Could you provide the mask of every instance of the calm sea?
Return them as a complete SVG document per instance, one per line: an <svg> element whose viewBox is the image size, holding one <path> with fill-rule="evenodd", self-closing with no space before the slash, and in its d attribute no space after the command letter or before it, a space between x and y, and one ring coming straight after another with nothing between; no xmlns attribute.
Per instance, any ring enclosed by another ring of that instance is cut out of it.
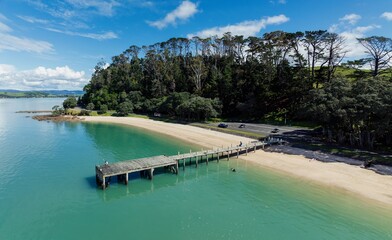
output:
<svg viewBox="0 0 392 240"><path fill-rule="evenodd" d="M228 161L212 162L208 165L189 166L177 175L166 173L157 174L152 181L133 176L128 186L113 183L107 191L96 189L94 166L105 161L111 162L164 154L168 155L198 149L180 141L134 128L104 124L39 122L31 119L31 114L14 112L21 110L45 110L61 104L64 99L0 99L0 239L137 239L332 239L392 239L392 210L371 205L341 191L318 186L303 180L273 173L245 161L234 159ZM231 172L230 167L235 167L238 172Z"/></svg>

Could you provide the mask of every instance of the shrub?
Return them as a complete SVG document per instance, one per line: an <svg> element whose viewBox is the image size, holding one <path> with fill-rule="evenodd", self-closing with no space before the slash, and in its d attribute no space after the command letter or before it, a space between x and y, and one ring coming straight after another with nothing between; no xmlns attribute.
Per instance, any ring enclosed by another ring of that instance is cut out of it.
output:
<svg viewBox="0 0 392 240"><path fill-rule="evenodd" d="M107 113L108 109L108 106L104 104L100 106L99 114L100 112L100 114L104 114Z"/></svg>
<svg viewBox="0 0 392 240"><path fill-rule="evenodd" d="M125 116L128 115L128 114L133 112L133 106L131 102L127 101L120 103L117 107L116 112L117 110L117 115L121 116Z"/></svg>
<svg viewBox="0 0 392 240"><path fill-rule="evenodd" d="M86 107L87 110L94 110L95 107L93 103L89 103Z"/></svg>
<svg viewBox="0 0 392 240"><path fill-rule="evenodd" d="M77 106L77 101L75 97L68 97L68 98L64 100L63 105L64 109L66 109L73 108Z"/></svg>

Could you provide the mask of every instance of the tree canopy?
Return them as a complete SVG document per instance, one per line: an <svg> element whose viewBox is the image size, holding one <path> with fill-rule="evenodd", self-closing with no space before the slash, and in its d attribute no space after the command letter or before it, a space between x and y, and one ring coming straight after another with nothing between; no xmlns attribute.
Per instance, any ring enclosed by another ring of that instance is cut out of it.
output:
<svg viewBox="0 0 392 240"><path fill-rule="evenodd" d="M391 122L390 108L391 74L387 75L391 58L391 39L383 37L357 39L367 50L370 59L356 59L341 65L346 53L344 38L336 34L323 30L290 33L281 31L266 33L261 37L232 36L229 32L220 37L198 38L174 38L148 46L131 46L119 55L113 57L110 65L100 61L96 66L90 82L84 88L85 93L78 104L106 112L109 109L117 110L122 116L131 112L142 113L150 113L159 112L167 115L190 120L202 120L217 116L230 117L241 117L249 119L259 119L272 113L276 116L284 114L290 119L308 120L322 125L330 141L337 141L372 148L375 142L390 144ZM373 66L372 75L362 68L369 65ZM341 71L350 71L354 73L348 77ZM379 58L375 57L373 50L377 52ZM378 70L375 68L378 60Z"/></svg>

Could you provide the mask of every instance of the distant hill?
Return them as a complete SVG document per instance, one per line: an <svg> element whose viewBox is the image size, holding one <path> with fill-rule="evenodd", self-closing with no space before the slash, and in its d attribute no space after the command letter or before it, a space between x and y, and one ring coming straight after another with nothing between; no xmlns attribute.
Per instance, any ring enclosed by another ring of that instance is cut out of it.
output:
<svg viewBox="0 0 392 240"><path fill-rule="evenodd" d="M9 89L0 89L0 98L53 98L60 97L77 96L81 96L85 93L84 92L79 90L52 90L32 91L24 91Z"/></svg>

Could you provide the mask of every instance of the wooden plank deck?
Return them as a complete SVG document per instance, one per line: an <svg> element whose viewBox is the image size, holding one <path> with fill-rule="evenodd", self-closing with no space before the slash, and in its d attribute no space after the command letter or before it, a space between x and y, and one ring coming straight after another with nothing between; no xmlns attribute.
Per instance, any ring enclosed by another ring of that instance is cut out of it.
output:
<svg viewBox="0 0 392 240"><path fill-rule="evenodd" d="M151 157L124 161L108 164L96 165L96 172L97 184L99 179L100 182L101 180L101 184L104 190L106 186L106 178L109 178L113 176L124 176L124 180L127 185L128 181L128 175L129 173L145 171L148 170L149 172L150 178L152 178L154 169L159 167L176 166L177 173L178 171L177 161L163 155Z"/></svg>
<svg viewBox="0 0 392 240"><path fill-rule="evenodd" d="M152 168L156 168L166 166L175 165L176 161L169 158L163 155L159 155L161 156L157 156L145 158L130 160L123 161L110 164L97 165L98 171L101 175L107 177L114 176L122 174L135 172L145 170Z"/></svg>
<svg viewBox="0 0 392 240"><path fill-rule="evenodd" d="M172 169L174 173L178 174L178 165L181 160L185 171L185 160L195 158L197 167L198 163L198 159L206 158L206 162L208 165L208 157L213 158L215 154L219 163L219 157L226 156L228 160L232 154L236 154L238 158L240 153L247 153L250 151L255 151L259 148L269 144L268 142L255 141L245 144L241 144L236 146L232 146L200 151L170 156L161 155L152 157L130 160L108 164L96 165L96 176L97 184L102 186L104 190L107 185L106 179L115 176L119 177L120 181L124 181L128 185L128 174L134 172L147 173L152 180L153 176L153 172L155 168L164 167L173 167Z"/></svg>

